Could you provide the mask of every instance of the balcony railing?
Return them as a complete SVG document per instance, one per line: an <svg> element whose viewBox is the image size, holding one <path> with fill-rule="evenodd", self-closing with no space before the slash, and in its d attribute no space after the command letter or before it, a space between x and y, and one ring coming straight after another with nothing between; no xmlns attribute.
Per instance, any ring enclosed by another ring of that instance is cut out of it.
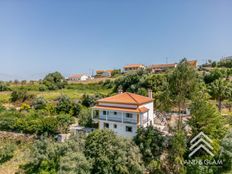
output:
<svg viewBox="0 0 232 174"><path fill-rule="evenodd" d="M101 120L106 120L107 118L107 116L105 115L99 115L101 116L96 116L95 119L99 119L98 118Z"/></svg>
<svg viewBox="0 0 232 174"><path fill-rule="evenodd" d="M104 115L98 111L96 110L94 110L92 114L93 118L95 121L100 120L104 120L116 122L126 123L133 124L137 124L140 120L137 121L137 116L134 114L132 114L132 117L127 117L127 113L118 112L118 113L119 114L115 115L111 113L106 113L108 114ZM145 121L146 120L147 123L147 119L142 119L144 123Z"/></svg>
<svg viewBox="0 0 232 174"><path fill-rule="evenodd" d="M123 122L126 123L131 123L136 124L137 123L137 119L131 118L129 118L123 117Z"/></svg>
<svg viewBox="0 0 232 174"><path fill-rule="evenodd" d="M93 119L96 120L104 120L118 122L128 123L135 124L137 123L137 119L131 118L126 118L124 115L123 118L119 115L116 116L112 115L98 115L100 116L96 115L93 115Z"/></svg>
<svg viewBox="0 0 232 174"><path fill-rule="evenodd" d="M115 116L113 115L108 115L107 118L107 120L111 121L122 122L122 119L120 115Z"/></svg>

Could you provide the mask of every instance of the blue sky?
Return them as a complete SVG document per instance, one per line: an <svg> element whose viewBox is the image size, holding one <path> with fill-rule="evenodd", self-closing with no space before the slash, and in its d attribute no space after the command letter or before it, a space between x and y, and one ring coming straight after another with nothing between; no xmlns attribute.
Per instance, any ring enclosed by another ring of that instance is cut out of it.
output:
<svg viewBox="0 0 232 174"><path fill-rule="evenodd" d="M232 1L227 0L172 0L174 1L163 0L65 0L0 0L0 79L29 79L38 78L49 72L56 71L60 71L66 76L73 73L88 73L92 71L90 70L120 68L127 63L142 63L147 65L157 63L165 63L167 57L169 63L176 62L185 57L195 59L201 62L207 59L218 59L224 56L228 56L232 55Z"/></svg>

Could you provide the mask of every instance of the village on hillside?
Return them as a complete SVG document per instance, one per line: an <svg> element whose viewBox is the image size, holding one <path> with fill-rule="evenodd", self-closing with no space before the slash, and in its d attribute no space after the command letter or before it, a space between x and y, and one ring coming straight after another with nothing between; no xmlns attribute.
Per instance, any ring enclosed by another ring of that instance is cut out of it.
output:
<svg viewBox="0 0 232 174"><path fill-rule="evenodd" d="M67 77L67 80L72 82L85 81L90 81L94 79L95 78L108 78L117 75L125 73L132 71L142 70L146 70L152 73L161 73L173 68L177 67L177 63L172 63L174 64L154 64L146 66L143 64L130 64L126 65L121 69L100 70L96 70L95 75L91 74L93 75L84 74L84 73L69 75L71 76ZM190 60L189 59L188 64L194 68L197 68L198 64L197 65L197 60Z"/></svg>

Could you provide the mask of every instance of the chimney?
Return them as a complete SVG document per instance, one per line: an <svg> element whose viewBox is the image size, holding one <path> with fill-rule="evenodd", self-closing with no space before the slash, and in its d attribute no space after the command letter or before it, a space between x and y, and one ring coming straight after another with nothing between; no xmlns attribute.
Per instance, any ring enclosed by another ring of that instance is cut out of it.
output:
<svg viewBox="0 0 232 174"><path fill-rule="evenodd" d="M123 92L122 87L119 87L118 90L118 94L124 93Z"/></svg>
<svg viewBox="0 0 232 174"><path fill-rule="evenodd" d="M148 89L148 97L152 99L153 99L152 90L150 89Z"/></svg>

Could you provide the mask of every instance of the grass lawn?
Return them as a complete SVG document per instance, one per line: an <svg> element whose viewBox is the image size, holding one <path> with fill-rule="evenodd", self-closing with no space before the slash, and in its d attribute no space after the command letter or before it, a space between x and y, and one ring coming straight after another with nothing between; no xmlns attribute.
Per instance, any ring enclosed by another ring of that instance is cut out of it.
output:
<svg viewBox="0 0 232 174"><path fill-rule="evenodd" d="M23 86L24 89L28 91L28 92L37 96L41 96L48 100L52 100L57 99L61 94L66 95L70 97L72 99L80 99L82 95L86 94L91 95L97 94L98 93L106 95L110 93L111 93L112 89L108 89L99 84L68 84L66 88L61 90L45 91L34 90L36 89L34 88L36 87L27 85L28 86ZM9 91L5 92L0 92L0 103L9 103L10 96L11 92ZM14 90L20 89L23 87L21 86L17 87L15 86L14 85Z"/></svg>
<svg viewBox="0 0 232 174"><path fill-rule="evenodd" d="M91 95L99 93L104 94L108 94L112 91L109 89L64 89L62 90L49 91L41 92L35 91L31 93L37 94L35 95L40 96L41 96L48 100L53 100L57 98L61 95L66 95L70 97L72 99L80 99L82 95L86 94Z"/></svg>

